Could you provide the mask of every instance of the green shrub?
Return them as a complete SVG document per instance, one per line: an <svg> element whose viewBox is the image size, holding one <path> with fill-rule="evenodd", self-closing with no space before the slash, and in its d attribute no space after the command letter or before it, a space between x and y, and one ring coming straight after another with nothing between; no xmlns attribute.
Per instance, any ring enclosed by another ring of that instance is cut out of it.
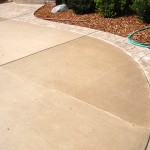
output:
<svg viewBox="0 0 150 150"><path fill-rule="evenodd" d="M68 8L70 8L69 5L69 0L63 0L62 2L68 6Z"/></svg>
<svg viewBox="0 0 150 150"><path fill-rule="evenodd" d="M150 23L150 0L133 0L133 4L132 7L134 11L135 9L135 11L139 18L140 19L144 22Z"/></svg>
<svg viewBox="0 0 150 150"><path fill-rule="evenodd" d="M64 3L66 3L68 7L72 9L76 14L81 14L90 13L94 11L95 9L95 5L94 0L64 0Z"/></svg>
<svg viewBox="0 0 150 150"><path fill-rule="evenodd" d="M96 0L96 8L98 12L102 13L104 17L113 17L117 15L116 11L115 10L115 5L114 0L108 0L110 1L106 0L107 1L103 0Z"/></svg>
<svg viewBox="0 0 150 150"><path fill-rule="evenodd" d="M95 0L96 4L96 8L98 12L102 13L104 17L112 17L110 18L114 17L121 16L125 14L128 14L129 13L131 9L130 8L131 3L132 5L132 0Z"/></svg>

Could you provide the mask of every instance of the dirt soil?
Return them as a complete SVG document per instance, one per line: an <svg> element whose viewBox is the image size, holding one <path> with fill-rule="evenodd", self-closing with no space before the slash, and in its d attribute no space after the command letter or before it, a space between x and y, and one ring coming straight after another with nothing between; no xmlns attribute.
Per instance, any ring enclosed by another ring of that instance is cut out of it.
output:
<svg viewBox="0 0 150 150"><path fill-rule="evenodd" d="M68 10L63 12L54 13L56 14L51 13L51 10L55 5L46 4L35 12L35 16L39 18L56 22L59 22L67 24L76 25L86 27L103 31L108 32L119 35L125 37L129 36L128 35L134 31L138 30L146 26L150 26L150 24L143 23L143 22L138 19L137 20L137 16L133 15L115 18L105 18L101 15L98 13L94 13L82 15L79 15L75 14L72 10ZM143 31L134 35L132 38L133 39L136 41L138 41L144 43L150 43L150 29Z"/></svg>

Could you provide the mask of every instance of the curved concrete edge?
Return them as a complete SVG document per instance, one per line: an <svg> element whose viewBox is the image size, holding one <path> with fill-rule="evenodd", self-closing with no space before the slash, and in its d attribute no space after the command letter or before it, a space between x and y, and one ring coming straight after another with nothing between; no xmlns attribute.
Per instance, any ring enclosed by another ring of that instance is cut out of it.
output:
<svg viewBox="0 0 150 150"><path fill-rule="evenodd" d="M13 3L9 3L8 5L7 3L7 10L8 8L11 13L11 11L13 12L15 11L17 17L17 13L21 14L21 7L28 9L28 13L18 17L12 18L12 20L27 22L33 24L49 27L65 30L73 32L78 33L95 38L103 40L112 44L120 48L137 62L144 72L148 81L149 83L150 81L150 67L149 63L145 61L146 56L147 57L150 57L150 49L146 48L144 48L133 45L126 40L128 39L120 36L105 32L97 30L84 27L77 26L73 25L65 24L56 22L48 21L37 18L34 16L34 12L39 8L42 6L40 5L21 5ZM12 8L12 5L17 7L18 9L19 7L19 12L17 12L17 9L13 10L14 9L10 10L9 7ZM9 18L7 11L3 13L3 17L8 18ZM1 13L0 16L1 18ZM23 9L22 10L23 12Z"/></svg>
<svg viewBox="0 0 150 150"><path fill-rule="evenodd" d="M63 44L46 50L8 64L1 66L14 72L15 73L24 76L49 88L53 88L59 91L61 91L97 107L108 112L112 113L122 119L136 124L142 126L149 128L150 120L149 116L150 114L149 100L148 96L149 86L143 72L134 61L119 48L116 47L100 40L85 36L84 37L74 40L68 43ZM133 110L129 109L133 107ZM58 62L55 60L59 60Z"/></svg>
<svg viewBox="0 0 150 150"><path fill-rule="evenodd" d="M93 149L94 150L109 150L107 149L116 150L135 150L139 149L143 150L147 147L147 143L149 136L150 131L145 129L121 120L106 113L104 111L91 106L86 103L55 90L49 90L49 89L23 77L15 74L11 72L0 67L1 76L0 77L1 84L0 89L3 91L0 97L4 97L1 102L0 116L4 120L1 122L0 120L0 125L2 132L0 139L0 149L10 150L10 144L12 149L16 149L17 146L21 149L34 149L38 150L42 149L46 150L50 148L58 150L66 150L66 146L72 149L76 149L80 150L84 149L89 150ZM11 96L11 100L8 96L8 92Z"/></svg>
<svg viewBox="0 0 150 150"><path fill-rule="evenodd" d="M28 13L18 17L17 15L17 11L12 9L13 10L8 9L11 11L16 11L16 16L10 20L20 21L38 25L55 28L69 31L82 34L86 36L88 36L99 39L103 40L120 48L121 49L131 57L132 57L134 61L138 63L140 68L144 71L145 75L148 80L149 84L150 82L150 67L148 63L142 61L146 57L150 57L150 50L148 49L135 46L129 43L126 38L120 36L105 32L97 30L84 27L77 26L60 23L56 22L48 21L37 18L33 15L36 9L37 9L42 6L24 5L23 4L24 8L27 7L28 9L32 8ZM9 3L8 5L7 3L7 8L11 7L12 4L17 6L18 9L21 5L13 3ZM9 16L7 16L7 10L3 13L2 17L9 18ZM21 8L19 11L20 14L21 10ZM1 18L1 13L0 16ZM34 6L34 10L33 8Z"/></svg>
<svg viewBox="0 0 150 150"><path fill-rule="evenodd" d="M144 74L148 81L149 84L150 82L150 65L148 61L146 63L145 58L150 57L150 49L146 48L139 47L131 44L131 43L128 42L127 38L121 37L117 35L113 35L113 34L100 31L99 31L95 33L93 33L89 35L88 36L98 39L102 40L115 46L121 49L122 50L129 56L139 65L140 69L142 69Z"/></svg>

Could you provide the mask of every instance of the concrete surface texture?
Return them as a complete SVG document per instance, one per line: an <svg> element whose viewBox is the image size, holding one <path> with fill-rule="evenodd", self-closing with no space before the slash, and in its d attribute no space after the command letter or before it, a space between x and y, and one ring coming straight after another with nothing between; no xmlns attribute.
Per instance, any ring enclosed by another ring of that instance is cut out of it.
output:
<svg viewBox="0 0 150 150"><path fill-rule="evenodd" d="M70 41L77 38L82 36L82 35L74 33L71 33L67 31L64 31L42 27L20 22L12 21L8 21L6 22L4 21L0 23L0 34L2 38L0 44L0 54L1 52L0 59L0 64L2 64L15 60L34 53L60 44L64 42ZM8 43L9 41L9 45Z"/></svg>
<svg viewBox="0 0 150 150"><path fill-rule="evenodd" d="M37 6L33 5L18 5L14 3L10 4L4 4L0 5L0 17L5 18L11 18L11 20L5 20L0 18L0 94L0 150L42 150L109 150L150 150L148 142L150 133L150 111L149 88L148 82L141 68L133 60L120 49L100 40L87 37L92 36L97 38L102 37L116 41L123 40L117 36L106 36L107 33L96 31L92 34L93 30L83 28L83 32L81 27L69 26L40 20L33 17L33 12ZM139 53L138 57L141 55L140 50L132 46L128 43L122 44L127 50L130 46L130 50L132 54ZM62 30L54 29L55 26L61 29L82 32L82 35ZM49 26L49 28L43 27L21 22L19 20L42 25ZM149 51L141 49L145 54Z"/></svg>
<svg viewBox="0 0 150 150"><path fill-rule="evenodd" d="M4 18L2 18L0 17L0 22L3 21L7 20Z"/></svg>
<svg viewBox="0 0 150 150"><path fill-rule="evenodd" d="M27 150L31 149L34 150L47 150L51 149L56 150L84 150L82 149L91 150L110 150L108 149L115 150L144 150L148 140L149 134L148 130L140 128L131 124L127 123L108 114L77 99L71 97L67 95L55 90L51 90L40 85L1 68L0 69L0 90L1 92L0 97L1 101L0 108L0 119L1 117L0 126L1 133L0 136L0 149L5 150L18 150L16 149Z"/></svg>
<svg viewBox="0 0 150 150"><path fill-rule="evenodd" d="M33 16L34 11L38 9L38 8L42 6L41 4L36 4L38 5L34 4L34 5L17 4L14 2L10 2L12 3L6 3L0 4L0 17L12 19L19 17L21 17L22 15L22 17L28 14L32 14Z"/></svg>
<svg viewBox="0 0 150 150"><path fill-rule="evenodd" d="M98 108L102 109L111 113L125 120L138 125L150 128L150 103L148 89L149 91L149 86L145 77L143 73L136 63L120 49L99 40L87 37L83 37L70 42L69 42L47 50L37 54L14 62L3 66L3 67L12 71L20 75L39 83L48 88L53 88L72 96L90 104Z"/></svg>

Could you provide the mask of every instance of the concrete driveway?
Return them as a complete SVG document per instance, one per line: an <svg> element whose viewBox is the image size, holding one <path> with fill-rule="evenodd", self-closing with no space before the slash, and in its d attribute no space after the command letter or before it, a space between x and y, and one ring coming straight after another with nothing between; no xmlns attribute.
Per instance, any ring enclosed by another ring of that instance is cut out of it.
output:
<svg viewBox="0 0 150 150"><path fill-rule="evenodd" d="M0 16L0 22L6 20L8 19L2 18Z"/></svg>
<svg viewBox="0 0 150 150"><path fill-rule="evenodd" d="M50 150L48 149L57 150L149 150L150 122L150 111L149 84L142 70L136 62L119 48L103 41L89 37L89 36L58 29L50 28L12 20L0 18L0 110L0 149L5 150Z"/></svg>

